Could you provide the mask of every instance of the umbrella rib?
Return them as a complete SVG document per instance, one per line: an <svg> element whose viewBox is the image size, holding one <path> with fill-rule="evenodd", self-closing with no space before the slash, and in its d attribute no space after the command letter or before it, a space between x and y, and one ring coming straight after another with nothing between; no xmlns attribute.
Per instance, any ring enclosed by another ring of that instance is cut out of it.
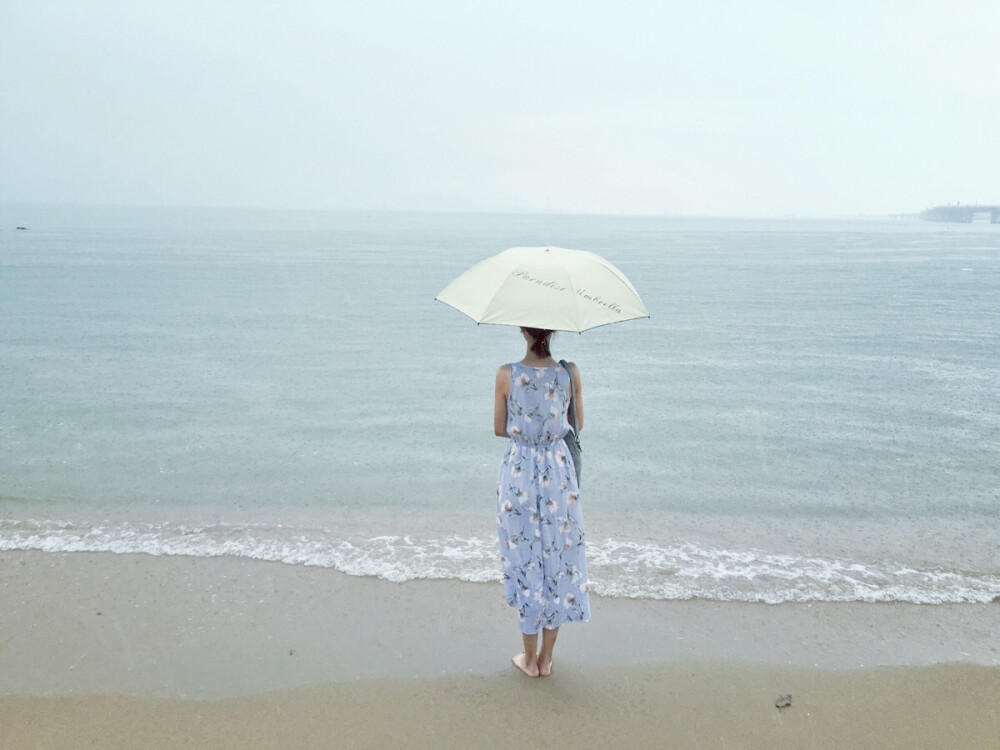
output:
<svg viewBox="0 0 1000 750"><path fill-rule="evenodd" d="M566 273L574 298L574 305L577 313L576 318L580 324L580 328L576 333L582 333L584 323L582 315L581 300L571 269L566 269Z"/></svg>

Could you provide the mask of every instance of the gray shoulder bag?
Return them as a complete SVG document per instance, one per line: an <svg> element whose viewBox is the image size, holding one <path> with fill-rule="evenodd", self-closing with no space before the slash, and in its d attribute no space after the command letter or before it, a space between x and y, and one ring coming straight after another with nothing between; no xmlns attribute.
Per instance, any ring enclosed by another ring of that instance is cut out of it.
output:
<svg viewBox="0 0 1000 750"><path fill-rule="evenodd" d="M565 442L573 461L579 487L581 474L582 456L582 448L580 442L578 432L574 426L578 424L575 405L575 385L572 371L568 363L564 360L560 360L560 364L565 368L569 375L570 381L570 411L572 419L572 425L569 431L565 437Z"/></svg>

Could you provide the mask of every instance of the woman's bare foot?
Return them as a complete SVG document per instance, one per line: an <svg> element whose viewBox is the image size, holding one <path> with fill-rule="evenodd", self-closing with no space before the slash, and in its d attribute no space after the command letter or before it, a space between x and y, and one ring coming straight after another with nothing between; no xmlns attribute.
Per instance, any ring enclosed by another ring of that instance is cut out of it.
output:
<svg viewBox="0 0 1000 750"><path fill-rule="evenodd" d="M529 677L535 677L539 676L539 669L537 663L527 664L526 655L522 652L512 657L513 664L525 674Z"/></svg>
<svg viewBox="0 0 1000 750"><path fill-rule="evenodd" d="M538 671L539 676L548 676L551 674L552 662L550 658L546 663L538 659L537 665Z"/></svg>

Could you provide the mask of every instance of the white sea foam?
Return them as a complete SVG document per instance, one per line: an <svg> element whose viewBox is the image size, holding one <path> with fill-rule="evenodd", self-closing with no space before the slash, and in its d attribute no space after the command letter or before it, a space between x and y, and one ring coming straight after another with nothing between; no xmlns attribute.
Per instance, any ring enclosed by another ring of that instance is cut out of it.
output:
<svg viewBox="0 0 1000 750"><path fill-rule="evenodd" d="M727 550L691 544L661 545L607 539L589 542L587 559L594 593L621 598L700 599L773 603L823 601L906 602L924 604L988 602L1000 596L1000 576L939 568L922 570L883 561L875 563L767 553L755 549ZM0 520L0 550L38 550L48 552L107 552L121 554L179 555L203 557L232 556L297 565L333 568L350 575L371 576L398 583L420 579L449 579L472 582L499 581L495 539L456 535L428 538L412 535L346 535L329 528L276 525L196 525L105 522L96 525L41 520Z"/></svg>

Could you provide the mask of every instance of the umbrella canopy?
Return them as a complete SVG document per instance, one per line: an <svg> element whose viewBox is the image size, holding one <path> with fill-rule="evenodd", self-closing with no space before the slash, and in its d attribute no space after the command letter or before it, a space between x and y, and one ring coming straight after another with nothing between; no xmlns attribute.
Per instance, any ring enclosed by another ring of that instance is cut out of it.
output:
<svg viewBox="0 0 1000 750"><path fill-rule="evenodd" d="M451 282L436 298L466 314L477 322L579 332L602 325L649 316L635 289L623 273L607 260L592 252L552 247L514 247L480 262Z"/></svg>

